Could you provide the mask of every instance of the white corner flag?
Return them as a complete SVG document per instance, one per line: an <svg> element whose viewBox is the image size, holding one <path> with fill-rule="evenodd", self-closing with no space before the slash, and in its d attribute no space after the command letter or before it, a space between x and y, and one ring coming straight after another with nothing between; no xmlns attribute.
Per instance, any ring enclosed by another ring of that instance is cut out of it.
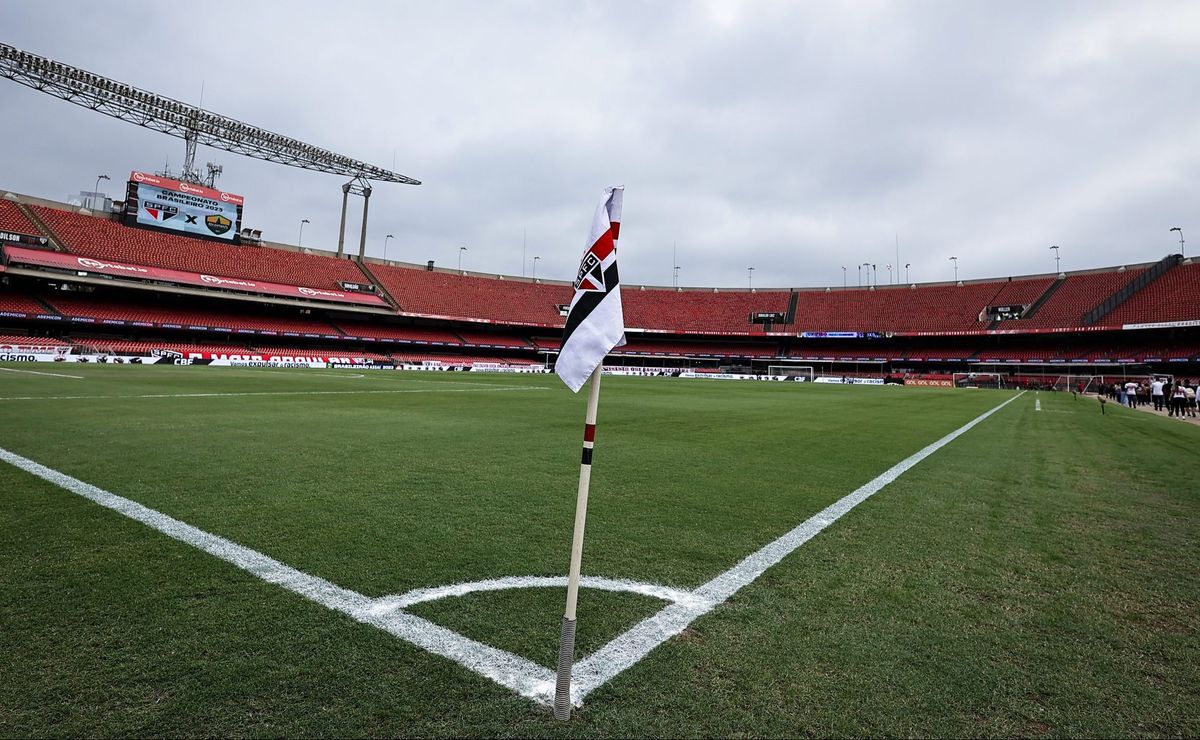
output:
<svg viewBox="0 0 1200 740"><path fill-rule="evenodd" d="M604 199L596 209L588 240L588 247L582 258L574 285L576 291L570 305L559 355L554 370L573 392L578 392L612 348L625 345L624 325L615 246L619 232L624 187L606 188Z"/></svg>
<svg viewBox="0 0 1200 740"><path fill-rule="evenodd" d="M576 291L568 312L563 341L554 369L566 385L575 393L590 379L568 581L567 597L560 637L560 648L553 711L557 720L568 720L573 702L570 690L576 628L576 612L588 494L589 489L603 358L615 347L625 344L623 315L616 259L616 247L621 217L623 187L607 188L604 199L596 210L588 239L588 248L583 256L574 285Z"/></svg>

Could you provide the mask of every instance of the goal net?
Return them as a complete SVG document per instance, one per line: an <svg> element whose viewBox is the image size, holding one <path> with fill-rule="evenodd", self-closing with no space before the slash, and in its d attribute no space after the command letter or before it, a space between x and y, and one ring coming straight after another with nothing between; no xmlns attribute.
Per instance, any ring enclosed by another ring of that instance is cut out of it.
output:
<svg viewBox="0 0 1200 740"><path fill-rule="evenodd" d="M964 388L1004 388L1004 375L997 372L957 372L952 375L955 387Z"/></svg>
<svg viewBox="0 0 1200 740"><path fill-rule="evenodd" d="M1053 382L1053 387L1058 390L1067 391L1077 391L1085 393L1096 392L1098 389L1099 380L1097 375L1064 374L1055 378Z"/></svg>
<svg viewBox="0 0 1200 740"><path fill-rule="evenodd" d="M772 377L801 378L807 382L812 382L814 378L814 370L813 366L801 365L768 365L768 376Z"/></svg>

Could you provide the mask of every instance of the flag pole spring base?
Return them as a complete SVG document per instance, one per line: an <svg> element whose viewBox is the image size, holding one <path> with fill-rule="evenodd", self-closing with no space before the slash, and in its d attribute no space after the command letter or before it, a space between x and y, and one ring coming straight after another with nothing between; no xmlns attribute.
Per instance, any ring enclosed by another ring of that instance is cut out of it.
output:
<svg viewBox="0 0 1200 740"><path fill-rule="evenodd" d="M576 620L569 620L564 616L562 623L555 695L553 710L553 715L555 719L562 721L568 720L571 712L571 697L570 690L576 629Z"/></svg>

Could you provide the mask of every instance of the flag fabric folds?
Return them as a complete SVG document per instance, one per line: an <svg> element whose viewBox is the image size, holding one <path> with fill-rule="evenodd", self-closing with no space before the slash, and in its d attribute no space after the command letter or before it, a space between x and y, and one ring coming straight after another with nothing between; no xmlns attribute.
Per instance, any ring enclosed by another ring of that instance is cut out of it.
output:
<svg viewBox="0 0 1200 740"><path fill-rule="evenodd" d="M624 187L606 188L604 199L596 210L588 240L589 247L582 258L574 285L575 293L569 309L561 348L554 371L573 392L578 392L607 354L614 348L625 344L624 324L616 256L616 243L619 233Z"/></svg>

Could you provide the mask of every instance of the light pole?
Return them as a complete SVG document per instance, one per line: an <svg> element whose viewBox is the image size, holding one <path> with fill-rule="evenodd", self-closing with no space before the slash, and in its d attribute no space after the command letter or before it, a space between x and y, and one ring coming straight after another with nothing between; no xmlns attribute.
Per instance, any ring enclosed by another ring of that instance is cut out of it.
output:
<svg viewBox="0 0 1200 740"><path fill-rule="evenodd" d="M537 279L536 274L538 261L540 260L540 256L535 256L533 259L533 272L532 276L534 281Z"/></svg>
<svg viewBox="0 0 1200 740"><path fill-rule="evenodd" d="M94 209L94 202L95 195L98 190L98 185L101 180L110 180L109 176L105 174L97 175L92 194L89 197L89 202L88 209Z"/></svg>
<svg viewBox="0 0 1200 740"><path fill-rule="evenodd" d="M1169 230L1172 232L1179 232L1180 253L1182 257L1184 253L1184 240L1183 231L1181 227L1173 227Z"/></svg>
<svg viewBox="0 0 1200 740"><path fill-rule="evenodd" d="M1048 247L1055 252L1056 270L1056 275L1061 274L1060 261L1060 246L1055 245Z"/></svg>
<svg viewBox="0 0 1200 740"><path fill-rule="evenodd" d="M873 283L876 287L878 285L877 276L877 267L874 263L870 265L873 275Z"/></svg>
<svg viewBox="0 0 1200 740"><path fill-rule="evenodd" d="M458 270L461 274L462 270L461 264L462 262L462 256L463 252L467 251L467 247L460 245L458 255Z"/></svg>
<svg viewBox="0 0 1200 740"><path fill-rule="evenodd" d="M870 282L870 263L863 263L860 266L860 272L863 268L867 268L866 273L867 283L869 288ZM861 284L861 279L860 282L860 287L862 287Z"/></svg>
<svg viewBox="0 0 1200 740"><path fill-rule="evenodd" d="M847 267L842 265L843 275L843 289L845 290L847 287Z"/></svg>
<svg viewBox="0 0 1200 740"><path fill-rule="evenodd" d="M956 285L958 282L958 256L952 256L948 259L954 263L954 278Z"/></svg>
<svg viewBox="0 0 1200 740"><path fill-rule="evenodd" d="M385 235L384 250L384 258L387 262L387 256L388 240L394 238L394 235L390 234Z"/></svg>
<svg viewBox="0 0 1200 740"><path fill-rule="evenodd" d="M678 282L679 270L681 269L679 265L674 265L673 270L673 283L674 287L678 289Z"/></svg>
<svg viewBox="0 0 1200 740"><path fill-rule="evenodd" d="M755 268L751 266L747 268L748 272L748 286L751 291L753 290L752 279Z"/></svg>
<svg viewBox="0 0 1200 740"><path fill-rule="evenodd" d="M909 278L909 270L911 263L906 263L905 267L906 273L906 281L905 279L906 284L911 284L911 282Z"/></svg>
<svg viewBox="0 0 1200 740"><path fill-rule="evenodd" d="M302 219L299 226L299 234L298 238L297 247L302 246L302 238L304 225L311 222L307 219Z"/></svg>
<svg viewBox="0 0 1200 740"><path fill-rule="evenodd" d="M894 284L892 269L892 265L887 263L886 268L888 272L889 280L889 284Z"/></svg>

